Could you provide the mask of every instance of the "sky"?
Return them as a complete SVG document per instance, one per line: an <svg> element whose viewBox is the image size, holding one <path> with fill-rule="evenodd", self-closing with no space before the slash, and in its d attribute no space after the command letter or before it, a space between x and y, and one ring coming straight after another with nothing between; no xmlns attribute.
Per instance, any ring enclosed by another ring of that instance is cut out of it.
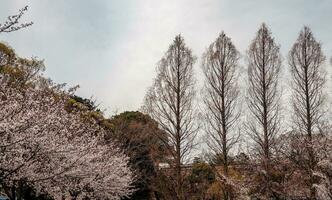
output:
<svg viewBox="0 0 332 200"><path fill-rule="evenodd" d="M166 51L176 35L181 34L198 59L194 67L199 81L200 73L201 55L222 30L230 37L244 58L249 45L261 23L266 22L276 40L281 46L281 51L286 61L288 52L304 25L308 25L312 30L317 40L323 44L323 50L328 59L332 54L332 0L184 0L46 0L0 0L0 23L4 21L8 15L16 14L19 9L28 4L29 9L22 19L22 22L34 22L33 26L26 29L7 34L0 34L0 41L5 42L15 49L16 53L22 57L36 57L44 60L46 67L45 75L60 83L68 83L68 85L81 85L76 94L87 98L93 97L108 114L130 110L137 110L142 104L143 98L155 75L155 66Z"/></svg>

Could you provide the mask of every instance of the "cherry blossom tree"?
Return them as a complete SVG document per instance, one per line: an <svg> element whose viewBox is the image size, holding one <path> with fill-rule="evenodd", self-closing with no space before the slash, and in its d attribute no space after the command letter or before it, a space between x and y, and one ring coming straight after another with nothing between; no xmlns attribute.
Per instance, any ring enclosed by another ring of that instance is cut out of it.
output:
<svg viewBox="0 0 332 200"><path fill-rule="evenodd" d="M308 176L305 169L298 165L303 165L305 152L306 152L306 137L304 136L300 137L289 132L288 136L283 138L284 142L283 147L284 145L283 154L287 156L283 158L284 166L286 170L286 175L284 179L285 189L285 193L288 198L308 198L309 189L307 186L310 176ZM332 195L332 139L331 134L326 131L332 127L328 126L323 128L326 130L316 133L312 139L312 146L317 152L316 156L317 164L315 168L312 172L312 175L315 181L313 185L316 194L315 199L320 200L331 199ZM305 158L308 158L307 154Z"/></svg>
<svg viewBox="0 0 332 200"><path fill-rule="evenodd" d="M313 174L318 181L314 186L316 190L317 194L317 198L321 200L328 199L332 199L332 145L332 138L331 134L327 134L325 135L321 135L314 140L314 146L317 151L318 155L317 155L319 160L317 164L317 168L313 173ZM332 127L329 127L329 131L330 129Z"/></svg>
<svg viewBox="0 0 332 200"><path fill-rule="evenodd" d="M7 33L16 31L27 27L32 25L33 23L34 22L22 23L19 22L21 18L25 13L28 9L28 6L25 6L25 7L19 10L18 14L14 15L8 16L7 20L3 23L0 23L0 33Z"/></svg>
<svg viewBox="0 0 332 200"><path fill-rule="evenodd" d="M133 180L133 174L128 165L128 157L110 142L106 143L104 139L106 131L83 111L79 110L69 110L65 107L73 90L65 91L62 85L56 85L34 73L25 73L34 62L22 62L12 67L8 66L0 75L0 161L0 183L10 198L15 199L15 190L19 181L24 180L39 192L48 194L56 199L66 198L79 199L86 197L93 199L119 199L132 193L133 189L130 184ZM17 81L22 78L22 74L34 74L28 81Z"/></svg>

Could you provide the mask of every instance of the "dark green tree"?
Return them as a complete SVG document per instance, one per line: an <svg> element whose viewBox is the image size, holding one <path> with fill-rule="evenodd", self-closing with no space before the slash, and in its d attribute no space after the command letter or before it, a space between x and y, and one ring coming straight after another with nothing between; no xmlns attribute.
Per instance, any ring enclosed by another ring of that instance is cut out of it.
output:
<svg viewBox="0 0 332 200"><path fill-rule="evenodd" d="M194 161L190 174L186 179L187 183L186 185L190 186L190 188L187 188L188 194L187 194L190 199L206 199L207 193L207 191L210 186L215 180L215 174L213 170L210 165L201 160L195 157Z"/></svg>
<svg viewBox="0 0 332 200"><path fill-rule="evenodd" d="M110 121L113 130L110 133L109 138L117 141L120 147L127 153L130 158L130 163L137 175L137 179L134 185L137 190L130 198L135 200L144 199L151 199L156 190L153 183L155 179L157 171L157 166L159 162L162 162L163 158L166 154L166 151L160 139L161 131L158 127L158 124L148 116L137 111L125 112L115 116Z"/></svg>

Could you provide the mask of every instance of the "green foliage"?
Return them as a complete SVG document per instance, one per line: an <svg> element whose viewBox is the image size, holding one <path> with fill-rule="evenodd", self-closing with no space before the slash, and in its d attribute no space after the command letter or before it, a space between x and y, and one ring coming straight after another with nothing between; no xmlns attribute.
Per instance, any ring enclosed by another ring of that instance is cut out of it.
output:
<svg viewBox="0 0 332 200"><path fill-rule="evenodd" d="M10 70L9 65L12 64L15 57L16 56L14 50L12 48L5 44L0 42L0 73L7 73L8 70Z"/></svg>
<svg viewBox="0 0 332 200"><path fill-rule="evenodd" d="M139 122L143 124L147 124L149 123L154 124L152 123L156 124L157 123L153 121L150 116L144 114L138 111L126 111L118 115L114 116L113 115L112 121L114 122L118 121L118 120L128 124L134 122Z"/></svg>
<svg viewBox="0 0 332 200"><path fill-rule="evenodd" d="M18 57L15 53L13 49L6 45L0 42L0 73L6 74L10 78L10 82L20 87L27 86L35 86L36 84L40 84L41 79L41 74L45 69L44 62L35 58L27 59Z"/></svg>
<svg viewBox="0 0 332 200"><path fill-rule="evenodd" d="M197 161L193 164L191 173L188 179L190 183L201 183L206 182L210 184L215 180L215 175L212 169L207 163L201 161Z"/></svg>
<svg viewBox="0 0 332 200"><path fill-rule="evenodd" d="M108 122L105 122L112 128L108 138L117 141L120 147L127 153L130 158L130 164L138 174L137 181L133 184L138 190L132 195L130 199L151 199L150 195L155 190L153 182L155 181L157 170L155 165L158 161L162 160L166 153L163 143L159 140L162 135L162 131L158 128L158 124L147 115L144 114L137 111L128 111L115 116Z"/></svg>
<svg viewBox="0 0 332 200"><path fill-rule="evenodd" d="M189 187L190 188L186 188L187 194L190 199L206 199L208 188L214 183L216 179L216 176L213 170L210 165L201 160L196 158L192 166L191 172L185 181Z"/></svg>
<svg viewBox="0 0 332 200"><path fill-rule="evenodd" d="M72 99L75 100L76 103L80 103L85 106L88 110L94 111L101 112L100 109L96 108L98 107L93 100L85 98L79 97L81 96L73 95L72 94Z"/></svg>
<svg viewBox="0 0 332 200"><path fill-rule="evenodd" d="M8 65L8 64L12 63L15 57L15 53L13 49L7 45L3 43L0 42L0 60L1 58L0 67L0 74L2 71L4 66Z"/></svg>
<svg viewBox="0 0 332 200"><path fill-rule="evenodd" d="M13 49L7 45L3 43L0 42L0 52L1 52L11 57L12 59L15 55L15 53Z"/></svg>

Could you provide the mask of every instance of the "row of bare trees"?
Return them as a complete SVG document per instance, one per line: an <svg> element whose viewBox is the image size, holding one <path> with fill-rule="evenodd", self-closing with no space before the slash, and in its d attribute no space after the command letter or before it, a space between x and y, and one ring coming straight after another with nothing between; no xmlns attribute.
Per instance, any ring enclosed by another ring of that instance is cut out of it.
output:
<svg viewBox="0 0 332 200"><path fill-rule="evenodd" d="M259 190L261 194L260 198L265 199L277 197L272 178L272 171L277 162L276 155L280 153L278 149L283 141L281 136L287 135L283 130L281 103L282 91L279 83L282 64L282 58L279 47L267 26L263 23L252 41L247 52L247 60L246 113L241 112L240 88L239 83L240 71L239 62L240 54L228 36L223 31L218 37L208 48L202 58L202 68L205 78L204 86L202 90L204 128L208 141L208 145L213 152L220 157L223 165L223 174L220 176L227 180L230 165L229 158L231 150L236 146L242 136L249 135L253 142L250 154L254 155L256 163L263 175ZM168 138L165 142L171 155L169 163L175 174L171 177L174 182L175 199L184 199L182 165L193 148L198 130L198 105L195 101L196 97L195 80L193 74L193 66L196 60L191 51L185 44L183 39L179 34L157 66L157 75L145 98L143 110L159 123ZM292 104L293 105L291 134L301 139L305 145L300 166L309 178L307 198L316 199L318 195L315 186L317 182L314 176L319 159L313 143L314 138L318 133L331 134L323 131L321 126L326 116L324 110L325 96L324 92L325 80L325 73L323 69L325 58L322 52L320 43L316 41L309 27L304 27L301 31L297 40L289 52L288 63L291 72ZM234 199L233 195L225 188L222 199ZM245 117L244 123L245 131L240 131L241 116Z"/></svg>

